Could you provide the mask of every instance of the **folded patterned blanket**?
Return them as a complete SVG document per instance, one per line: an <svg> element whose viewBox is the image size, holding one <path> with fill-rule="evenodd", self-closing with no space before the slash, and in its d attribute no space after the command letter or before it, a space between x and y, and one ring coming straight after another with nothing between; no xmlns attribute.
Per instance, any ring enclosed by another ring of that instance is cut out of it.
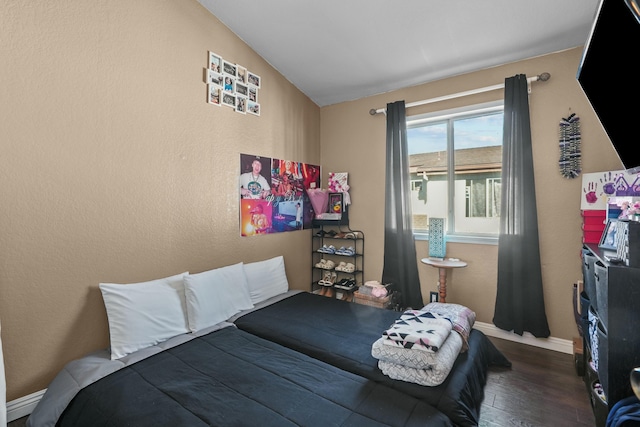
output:
<svg viewBox="0 0 640 427"><path fill-rule="evenodd" d="M437 352L414 351L410 349L392 347L384 344L389 339L381 338L372 345L372 356L378 360L378 366L384 374L393 379L415 383L426 386L436 386L440 384L447 378L462 347L463 343L462 337L456 332L452 330L449 336Z"/></svg>
<svg viewBox="0 0 640 427"><path fill-rule="evenodd" d="M418 310L406 310L394 323L390 328L383 332L382 337L394 342L388 344L388 345L411 349L434 352L438 351L449 335L452 329L452 322L435 313Z"/></svg>
<svg viewBox="0 0 640 427"><path fill-rule="evenodd" d="M412 368L430 370L437 369L439 364L449 362L453 363L463 345L461 336L453 330L443 345L438 352L430 352L412 351L411 349L389 346L385 343L390 340L383 338L378 339L372 346L372 356L377 359L387 362L401 365Z"/></svg>
<svg viewBox="0 0 640 427"><path fill-rule="evenodd" d="M463 352L468 349L468 338L476 319L476 313L467 307L459 304L432 302L428 304L420 310L437 314L451 322L453 329L461 335L463 339Z"/></svg>

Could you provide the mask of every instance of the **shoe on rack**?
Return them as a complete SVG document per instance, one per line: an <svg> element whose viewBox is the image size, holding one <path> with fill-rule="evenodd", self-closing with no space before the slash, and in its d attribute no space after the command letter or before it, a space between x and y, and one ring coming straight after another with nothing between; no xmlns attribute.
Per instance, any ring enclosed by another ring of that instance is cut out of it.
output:
<svg viewBox="0 0 640 427"><path fill-rule="evenodd" d="M315 264L315 267L318 268L324 269L325 267L326 260L324 258L319 261L319 262Z"/></svg>
<svg viewBox="0 0 640 427"><path fill-rule="evenodd" d="M333 270L335 266L335 263L331 260L326 260L323 267L322 268L329 270Z"/></svg>
<svg viewBox="0 0 640 427"><path fill-rule="evenodd" d="M339 285L336 285L336 287L344 290L350 292L354 290L357 286L356 285L356 281L353 279L344 279L340 281Z"/></svg>
<svg viewBox="0 0 640 427"><path fill-rule="evenodd" d="M336 271L344 271L344 269L346 266L346 262L340 262L335 268Z"/></svg>
<svg viewBox="0 0 640 427"><path fill-rule="evenodd" d="M321 285L321 288L318 294L318 295L322 296L325 296L326 292L328 288L324 286ZM319 283L320 285L320 282Z"/></svg>
<svg viewBox="0 0 640 427"><path fill-rule="evenodd" d="M355 255L355 249L351 246L347 248L342 250L341 255L351 256Z"/></svg>
<svg viewBox="0 0 640 427"><path fill-rule="evenodd" d="M348 302L352 302L353 298L353 294L350 292L343 292L343 294L341 300Z"/></svg>
<svg viewBox="0 0 640 427"><path fill-rule="evenodd" d="M346 248L343 246L341 247L335 251L335 254L338 255L345 255Z"/></svg>
<svg viewBox="0 0 640 427"><path fill-rule="evenodd" d="M318 232L314 234L314 236L319 237L324 237L327 233L323 230L319 230Z"/></svg>
<svg viewBox="0 0 640 427"><path fill-rule="evenodd" d="M347 263L345 267L344 266L342 272L353 273L355 270L355 265L351 263Z"/></svg>
<svg viewBox="0 0 640 427"><path fill-rule="evenodd" d="M337 273L335 272L331 272L330 275L329 281L332 287L336 282L337 278Z"/></svg>
<svg viewBox="0 0 640 427"><path fill-rule="evenodd" d="M324 253L329 253L327 252L328 248L327 245L323 245L323 246L317 249L317 252Z"/></svg>
<svg viewBox="0 0 640 427"><path fill-rule="evenodd" d="M322 296L330 297L334 297L334 292L333 287L325 287L326 291L324 295Z"/></svg>
<svg viewBox="0 0 640 427"><path fill-rule="evenodd" d="M353 288L353 284L356 283L351 279L343 278L333 286L337 288L339 289L348 290L349 290Z"/></svg>
<svg viewBox="0 0 640 427"><path fill-rule="evenodd" d="M328 270L326 270L323 275L323 278L317 282L319 284L323 286L331 285L334 283L331 283L332 272Z"/></svg>

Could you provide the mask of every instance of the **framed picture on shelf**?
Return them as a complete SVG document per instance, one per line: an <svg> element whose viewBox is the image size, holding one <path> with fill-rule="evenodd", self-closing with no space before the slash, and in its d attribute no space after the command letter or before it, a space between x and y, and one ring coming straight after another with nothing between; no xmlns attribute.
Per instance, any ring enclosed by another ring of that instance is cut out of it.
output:
<svg viewBox="0 0 640 427"><path fill-rule="evenodd" d="M616 239L616 227L617 219L608 219L605 227L602 234L599 244L599 248L604 249L616 251L617 250Z"/></svg>
<svg viewBox="0 0 640 427"><path fill-rule="evenodd" d="M343 211L344 202L343 197L343 193L329 193L329 213L342 215Z"/></svg>

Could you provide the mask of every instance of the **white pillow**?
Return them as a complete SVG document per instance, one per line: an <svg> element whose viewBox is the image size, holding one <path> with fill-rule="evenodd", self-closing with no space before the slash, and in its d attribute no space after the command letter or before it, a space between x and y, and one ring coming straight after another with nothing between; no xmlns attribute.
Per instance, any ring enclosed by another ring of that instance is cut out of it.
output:
<svg viewBox="0 0 640 427"><path fill-rule="evenodd" d="M244 269L247 279L252 304L256 304L269 298L283 293L289 290L289 286L285 270L284 260L283 256L279 256L267 260L251 263L244 264Z"/></svg>
<svg viewBox="0 0 640 427"><path fill-rule="evenodd" d="M185 273L152 281L130 284L99 283L107 313L110 333L111 359L115 360L141 349L151 346L175 336L189 332L186 311L183 278L189 273Z"/></svg>
<svg viewBox="0 0 640 427"><path fill-rule="evenodd" d="M223 267L196 274L185 276L185 290L189 329L193 332L209 327L226 320L240 311L253 308L242 263Z"/></svg>

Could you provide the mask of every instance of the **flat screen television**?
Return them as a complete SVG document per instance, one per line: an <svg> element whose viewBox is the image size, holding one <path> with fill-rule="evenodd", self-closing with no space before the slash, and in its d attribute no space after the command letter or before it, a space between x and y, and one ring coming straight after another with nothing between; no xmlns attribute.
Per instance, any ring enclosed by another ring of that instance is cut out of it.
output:
<svg viewBox="0 0 640 427"><path fill-rule="evenodd" d="M585 45L582 58L577 75L577 79L615 149L625 169L633 173L640 172L640 148L638 142L639 137L635 127L637 120L635 106L640 100L640 83L637 79L638 62L640 49L636 44L640 42L640 14L638 14L638 0L601 0L589 37Z"/></svg>

